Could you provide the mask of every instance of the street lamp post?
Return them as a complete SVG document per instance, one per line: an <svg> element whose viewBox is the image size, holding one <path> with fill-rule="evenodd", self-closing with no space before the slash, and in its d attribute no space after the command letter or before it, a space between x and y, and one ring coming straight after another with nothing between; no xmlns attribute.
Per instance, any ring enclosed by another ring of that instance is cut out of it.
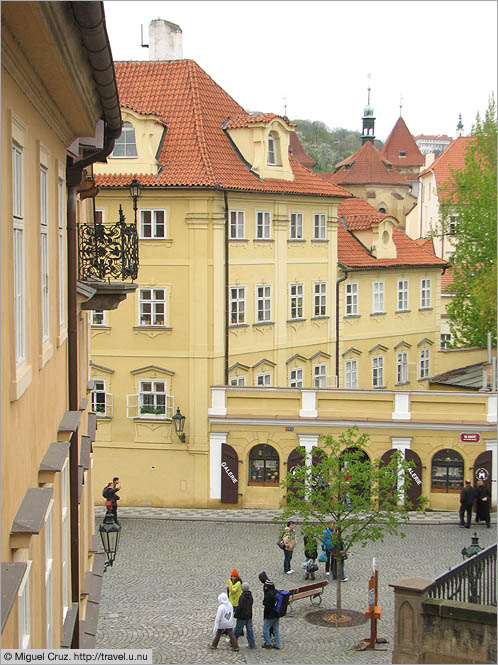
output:
<svg viewBox="0 0 498 665"><path fill-rule="evenodd" d="M106 554L106 560L104 569L104 573L108 566L112 566L116 556L119 544L121 528L119 524L115 522L114 515L111 510L107 510L106 514L102 523L99 527L99 530L104 550Z"/></svg>
<svg viewBox="0 0 498 665"><path fill-rule="evenodd" d="M137 201L139 197L140 199L141 193L141 186L139 181L134 177L129 186L130 194L133 200L134 217L135 225L136 227L137 223Z"/></svg>
<svg viewBox="0 0 498 665"><path fill-rule="evenodd" d="M175 415L174 415L172 419L174 423L176 433L181 442L184 443L185 441L184 426L186 418L185 416L181 414L179 407L177 407L177 411Z"/></svg>
<svg viewBox="0 0 498 665"><path fill-rule="evenodd" d="M469 576L469 595L468 602L473 603L480 603L480 595L478 592L479 581L481 574L481 563L477 560L470 568L468 572ZM475 531L471 540L471 545L463 548L461 552L464 560L466 559L470 559L480 552L484 549L478 543L477 533Z"/></svg>

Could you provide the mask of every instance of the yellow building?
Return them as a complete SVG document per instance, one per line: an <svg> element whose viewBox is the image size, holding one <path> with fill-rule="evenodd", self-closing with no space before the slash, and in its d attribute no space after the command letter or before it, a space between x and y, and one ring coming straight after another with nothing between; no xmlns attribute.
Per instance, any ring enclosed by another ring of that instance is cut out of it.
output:
<svg viewBox="0 0 498 665"><path fill-rule="evenodd" d="M102 284L91 274L77 273L78 255L82 266L84 246L76 231L80 222L80 235L96 189L83 170L111 149L122 127L116 81L101 71L112 71L112 60L101 2L12 2L2 5L2 357L2 461L1 572L2 594L2 647L7 648L52 648L94 646L104 554L95 554L92 469L96 419L89 409L89 308L116 306L130 288L120 283ZM87 246L87 259L96 257Z"/></svg>

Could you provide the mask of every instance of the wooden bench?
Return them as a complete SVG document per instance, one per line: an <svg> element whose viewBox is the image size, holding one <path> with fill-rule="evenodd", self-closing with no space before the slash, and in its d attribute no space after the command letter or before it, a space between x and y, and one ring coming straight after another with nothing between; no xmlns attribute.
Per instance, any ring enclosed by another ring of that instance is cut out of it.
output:
<svg viewBox="0 0 498 665"><path fill-rule="evenodd" d="M290 609L292 612L291 603L292 603L303 598L309 597L311 605L320 605L322 600L321 596L322 596L325 586L328 585L328 581L324 580L322 581L318 581L289 590L289 605L288 614Z"/></svg>

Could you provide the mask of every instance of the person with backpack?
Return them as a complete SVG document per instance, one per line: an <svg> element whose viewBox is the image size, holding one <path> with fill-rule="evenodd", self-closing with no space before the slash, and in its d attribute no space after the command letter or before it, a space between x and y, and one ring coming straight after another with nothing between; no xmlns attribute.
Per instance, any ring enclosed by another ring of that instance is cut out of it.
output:
<svg viewBox="0 0 498 665"><path fill-rule="evenodd" d="M238 642L233 630L234 624L234 616L233 607L229 601L226 593L221 593L218 597L219 606L217 612L213 629L213 639L209 646L210 649L217 649L220 638L223 633L227 633L231 643L231 649L234 651L239 651Z"/></svg>
<svg viewBox="0 0 498 665"><path fill-rule="evenodd" d="M327 557L326 566L326 576L330 575L330 571L331 569L333 579L337 579L337 558L340 558L341 565L340 568L342 582L347 582L348 580L344 572L344 558L340 553L337 557L336 546L337 532L333 521L331 521L323 533L321 540L322 549L326 552ZM341 540L339 544L340 551L342 552L345 543Z"/></svg>
<svg viewBox="0 0 498 665"><path fill-rule="evenodd" d="M310 577L313 581L315 578L315 573L318 569L318 564L317 566L316 560L318 557L317 548L317 544L316 540L311 533L307 533L304 537L304 554L306 559L308 560L306 565L305 572L305 580L308 580Z"/></svg>
<svg viewBox="0 0 498 665"><path fill-rule="evenodd" d="M279 615L275 608L277 597L275 586L273 582L266 577L263 583L263 590L264 594L263 601L264 611L263 634L264 641L261 648L269 649L271 648L280 649L281 647L279 627ZM274 644L271 643L270 630L273 629L274 640Z"/></svg>
<svg viewBox="0 0 498 665"><path fill-rule="evenodd" d="M244 634L244 627L246 627L248 644L250 649L256 648L252 619L252 615L253 597L247 582L242 583L242 592L238 600L238 605L234 609L234 616L236 619L236 624L234 634L237 639Z"/></svg>
<svg viewBox="0 0 498 665"><path fill-rule="evenodd" d="M284 547L284 573L288 574L292 574L294 572L291 568L291 562L293 551L295 547L297 542L294 528L296 524L292 521L288 521L285 529L282 535Z"/></svg>

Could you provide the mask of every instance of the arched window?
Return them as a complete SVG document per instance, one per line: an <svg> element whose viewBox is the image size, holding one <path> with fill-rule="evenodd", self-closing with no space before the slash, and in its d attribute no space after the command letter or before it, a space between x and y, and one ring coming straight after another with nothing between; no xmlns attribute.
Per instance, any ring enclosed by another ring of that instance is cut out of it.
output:
<svg viewBox="0 0 498 665"><path fill-rule="evenodd" d="M380 207L378 211L379 213L384 214L386 213L386 209L384 207Z"/></svg>
<svg viewBox="0 0 498 665"><path fill-rule="evenodd" d="M262 486L279 486L279 456L276 450L271 445L262 444L252 448L249 455L249 471L248 484Z"/></svg>
<svg viewBox="0 0 498 665"><path fill-rule="evenodd" d="M136 141L135 136L135 131L133 125L126 121L123 125L121 136L116 140L113 152L111 157L137 157Z"/></svg>
<svg viewBox="0 0 498 665"><path fill-rule="evenodd" d="M431 483L431 492L459 493L463 487L464 481L464 462L462 457L457 451L450 449L443 449L436 453L432 460Z"/></svg>
<svg viewBox="0 0 498 665"><path fill-rule="evenodd" d="M269 133L268 140L268 150L267 163L270 165L279 165L279 141L277 133L273 131Z"/></svg>

